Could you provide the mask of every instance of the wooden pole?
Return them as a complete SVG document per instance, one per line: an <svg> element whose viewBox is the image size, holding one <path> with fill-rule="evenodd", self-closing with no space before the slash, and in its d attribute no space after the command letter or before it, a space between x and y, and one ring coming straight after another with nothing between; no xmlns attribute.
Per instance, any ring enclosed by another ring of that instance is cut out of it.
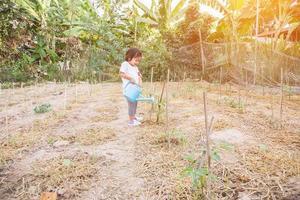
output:
<svg viewBox="0 0 300 200"><path fill-rule="evenodd" d="M239 85L238 87L238 98L239 106L241 106L241 90Z"/></svg>
<svg viewBox="0 0 300 200"><path fill-rule="evenodd" d="M271 115L272 123L274 120L274 95L272 89L271 91Z"/></svg>
<svg viewBox="0 0 300 200"><path fill-rule="evenodd" d="M221 102L222 92L222 67L220 67L219 82L219 104Z"/></svg>
<svg viewBox="0 0 300 200"><path fill-rule="evenodd" d="M12 86L12 93L14 96L15 92L15 83L13 81Z"/></svg>
<svg viewBox="0 0 300 200"><path fill-rule="evenodd" d="M291 99L291 94L292 92L290 83L289 79L289 75L287 73L287 87L289 88L288 97L290 101Z"/></svg>
<svg viewBox="0 0 300 200"><path fill-rule="evenodd" d="M256 78L257 64L257 39L259 28L259 0L256 0L256 22L255 37L255 55L254 76L253 83L255 86L256 82Z"/></svg>
<svg viewBox="0 0 300 200"><path fill-rule="evenodd" d="M92 96L92 88L93 84L92 86L92 80L90 80L89 83L89 96Z"/></svg>
<svg viewBox="0 0 300 200"><path fill-rule="evenodd" d="M246 76L245 80L246 80L245 85L246 89L245 87L246 90L245 99L245 107L247 105L248 95L249 92L248 87L248 73L246 70Z"/></svg>
<svg viewBox="0 0 300 200"><path fill-rule="evenodd" d="M67 98L67 92L66 83L64 83L64 110L66 110Z"/></svg>
<svg viewBox="0 0 300 200"><path fill-rule="evenodd" d="M280 123L282 126L282 122L283 108L283 100L284 96L283 83L283 69L281 66L281 92L280 107Z"/></svg>
<svg viewBox="0 0 300 200"><path fill-rule="evenodd" d="M168 69L167 75L166 94L166 131L168 134L168 148L170 148L170 134L168 130L169 128L169 122L168 107L169 99L168 94L169 80L170 70Z"/></svg>
<svg viewBox="0 0 300 200"><path fill-rule="evenodd" d="M153 68L152 66L151 71L151 75L150 82L151 92L150 96L153 96L154 94L153 78L153 72L154 74ZM154 109L154 105L152 102L151 107L150 114L149 118L151 122L152 119L152 113Z"/></svg>
<svg viewBox="0 0 300 200"><path fill-rule="evenodd" d="M206 143L207 155L208 165L208 169L210 169L211 158L210 155L210 148L209 133L208 117L207 114L207 107L206 92L203 92L204 107L205 121L206 138Z"/></svg>
<svg viewBox="0 0 300 200"><path fill-rule="evenodd" d="M160 97L158 104L158 109L156 123L160 122L159 121L160 114L161 104L164 92L165 85L165 81L163 84L163 85Z"/></svg>
<svg viewBox="0 0 300 200"><path fill-rule="evenodd" d="M152 66L151 71L151 81L150 79L151 83L151 88L152 92L154 92L153 81L153 75L154 71Z"/></svg>
<svg viewBox="0 0 300 200"><path fill-rule="evenodd" d="M78 92L77 83L75 81L75 101L76 105L78 101Z"/></svg>
<svg viewBox="0 0 300 200"><path fill-rule="evenodd" d="M174 72L174 80L172 81L176 82L176 72Z"/></svg>
<svg viewBox="0 0 300 200"><path fill-rule="evenodd" d="M32 96L30 99L30 111L34 110L33 109L33 105ZM34 128L34 121L31 121L31 129L33 132ZM34 96L34 95L33 94L33 96Z"/></svg>
<svg viewBox="0 0 300 200"><path fill-rule="evenodd" d="M201 51L200 56L202 68L202 71L201 82L205 73L205 67L204 56L203 45L202 40L202 36L201 29L199 29L199 36L200 50Z"/></svg>
<svg viewBox="0 0 300 200"><path fill-rule="evenodd" d="M5 111L5 128L7 132L8 130L8 107L7 109L8 105L8 101L9 100L5 101L5 109L4 107Z"/></svg>

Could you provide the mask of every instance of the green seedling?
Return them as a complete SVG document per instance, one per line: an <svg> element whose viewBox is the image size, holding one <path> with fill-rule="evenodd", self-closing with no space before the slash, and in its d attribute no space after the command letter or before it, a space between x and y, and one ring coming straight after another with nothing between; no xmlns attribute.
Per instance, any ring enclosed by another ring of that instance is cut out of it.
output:
<svg viewBox="0 0 300 200"><path fill-rule="evenodd" d="M52 110L51 106L48 102L47 104L43 104L35 107L34 110L35 113L44 113L48 112Z"/></svg>

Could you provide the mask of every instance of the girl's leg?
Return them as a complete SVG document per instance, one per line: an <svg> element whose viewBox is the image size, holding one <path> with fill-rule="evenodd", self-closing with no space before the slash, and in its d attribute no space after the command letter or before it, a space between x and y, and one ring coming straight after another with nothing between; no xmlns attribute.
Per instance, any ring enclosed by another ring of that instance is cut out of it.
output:
<svg viewBox="0 0 300 200"><path fill-rule="evenodd" d="M134 119L136 114L137 108L137 102L133 103L134 105Z"/></svg>
<svg viewBox="0 0 300 200"><path fill-rule="evenodd" d="M128 110L129 120L132 121L135 119L135 112L136 108L135 107L135 103L133 103L127 100L128 104Z"/></svg>

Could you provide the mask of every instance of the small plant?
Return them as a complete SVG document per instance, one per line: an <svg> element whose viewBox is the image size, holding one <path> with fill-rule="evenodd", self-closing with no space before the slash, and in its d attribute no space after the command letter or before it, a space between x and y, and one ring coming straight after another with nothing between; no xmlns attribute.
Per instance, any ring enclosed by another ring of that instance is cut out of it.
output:
<svg viewBox="0 0 300 200"><path fill-rule="evenodd" d="M287 93L289 97L293 94L293 90L292 90L291 86L285 85L283 87L283 91Z"/></svg>
<svg viewBox="0 0 300 200"><path fill-rule="evenodd" d="M53 145L57 140L58 139L52 136L51 136L47 139L47 143L50 145Z"/></svg>
<svg viewBox="0 0 300 200"><path fill-rule="evenodd" d="M198 162L198 158L197 160L193 155L190 155L186 157L186 159L188 162L188 166L182 171L182 175L185 176L190 177L192 182L192 187L194 191L198 194L200 191L200 197L203 193L203 190L207 183L207 179L210 174L208 168L206 167L201 167Z"/></svg>
<svg viewBox="0 0 300 200"><path fill-rule="evenodd" d="M206 155L207 153L206 148L202 147L200 150L200 154L198 158L194 158L196 157L192 155L190 155L185 158L188 162L188 166L182 171L182 175L190 177L192 181L192 186L197 196L199 196L203 195L203 191L206 186L208 180L215 180L216 176L205 166L205 161ZM230 144L225 142L222 142L212 148L211 152L211 156L212 160L216 161L220 161L221 159L219 152L223 150L232 150L233 148L234 147Z"/></svg>
<svg viewBox="0 0 300 200"><path fill-rule="evenodd" d="M51 106L48 102L47 104L43 104L35 107L34 110L35 113L44 113L48 112L52 110Z"/></svg>
<svg viewBox="0 0 300 200"><path fill-rule="evenodd" d="M165 132L158 136L157 141L157 143L168 143L169 139L171 144L179 145L184 144L186 143L186 139L185 135L180 131L182 130L178 130L174 129L173 130L166 132Z"/></svg>
<svg viewBox="0 0 300 200"><path fill-rule="evenodd" d="M241 101L239 102L231 98L224 98L225 101L230 107L239 109L240 110L244 110L245 106L244 102Z"/></svg>

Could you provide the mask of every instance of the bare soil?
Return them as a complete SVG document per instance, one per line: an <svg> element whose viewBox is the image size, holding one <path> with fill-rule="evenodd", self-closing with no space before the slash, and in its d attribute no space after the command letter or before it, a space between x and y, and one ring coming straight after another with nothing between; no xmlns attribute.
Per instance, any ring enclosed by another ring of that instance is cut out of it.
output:
<svg viewBox="0 0 300 200"><path fill-rule="evenodd" d="M187 157L191 155L197 156L205 146L205 130L203 106L203 91L207 92L209 118L215 116L211 136L211 147L217 150L221 160L213 160L211 170L216 179L209 181L209 192L206 188L202 193L210 195L209 199L300 199L300 94L284 95L282 119L280 121L280 93L278 89L243 88L236 86L222 85L221 92L219 85L203 82L171 82L169 86L168 127L164 111L159 123L155 123L157 113L153 112L150 119L151 104L139 103L138 108L139 115L145 117L141 127L127 127L127 103L122 95L120 83L107 83L92 85L86 83L70 84L57 84L51 83L22 88L1 90L0 102L0 199L39 199L42 192L57 192L59 199L195 199L199 199L201 195L192 186L190 178L183 175L183 171L188 165ZM149 83L144 83L144 94L154 93L157 98L163 85L155 82L153 91ZM46 103L51 104L52 111L38 115L33 111L34 107ZM230 149L218 148L225 144Z"/></svg>

